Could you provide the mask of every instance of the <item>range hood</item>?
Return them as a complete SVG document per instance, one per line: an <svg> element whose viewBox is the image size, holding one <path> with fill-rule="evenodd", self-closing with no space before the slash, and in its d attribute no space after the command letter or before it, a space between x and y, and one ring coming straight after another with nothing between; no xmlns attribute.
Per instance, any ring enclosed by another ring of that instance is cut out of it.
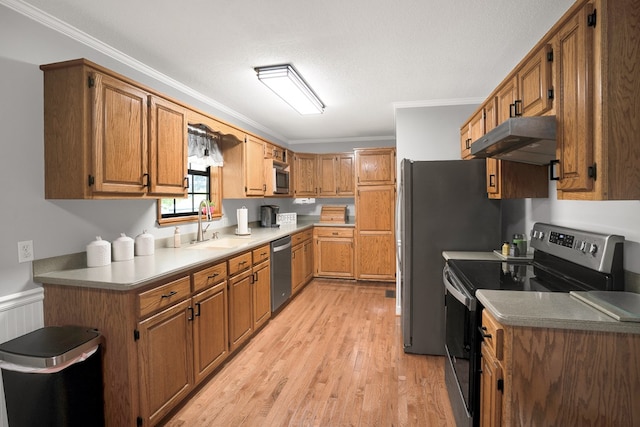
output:
<svg viewBox="0 0 640 427"><path fill-rule="evenodd" d="M511 118L502 123L471 144L471 154L477 158L492 158L539 165L546 165L556 158L556 116L540 116L538 117L523 117Z"/></svg>

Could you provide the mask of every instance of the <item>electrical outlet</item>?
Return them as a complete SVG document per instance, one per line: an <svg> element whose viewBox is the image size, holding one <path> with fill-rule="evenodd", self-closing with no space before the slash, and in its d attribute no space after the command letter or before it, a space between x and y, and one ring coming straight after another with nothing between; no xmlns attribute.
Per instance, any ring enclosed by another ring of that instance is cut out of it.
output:
<svg viewBox="0 0 640 427"><path fill-rule="evenodd" d="M22 241L17 243L18 247L18 259L19 263L29 262L34 260L33 241L29 240L30 241Z"/></svg>

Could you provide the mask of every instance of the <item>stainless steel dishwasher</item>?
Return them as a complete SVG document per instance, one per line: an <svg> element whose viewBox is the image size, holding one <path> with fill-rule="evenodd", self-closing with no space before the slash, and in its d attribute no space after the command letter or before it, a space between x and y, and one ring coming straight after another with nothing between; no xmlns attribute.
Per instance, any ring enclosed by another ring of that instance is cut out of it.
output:
<svg viewBox="0 0 640 427"><path fill-rule="evenodd" d="M291 294L291 236L287 236L271 242L271 308L272 312L276 312L289 298Z"/></svg>

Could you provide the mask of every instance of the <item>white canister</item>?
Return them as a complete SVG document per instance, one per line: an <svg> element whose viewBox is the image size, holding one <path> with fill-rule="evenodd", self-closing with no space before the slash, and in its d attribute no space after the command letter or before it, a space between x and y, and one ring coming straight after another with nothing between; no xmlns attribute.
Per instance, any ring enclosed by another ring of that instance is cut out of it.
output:
<svg viewBox="0 0 640 427"><path fill-rule="evenodd" d="M135 256L142 256L153 255L155 247L155 240L153 235L147 232L147 230L143 230L142 234L139 234L135 239Z"/></svg>
<svg viewBox="0 0 640 427"><path fill-rule="evenodd" d="M134 259L134 240L126 235L125 233L121 233L121 236L113 241L113 261L126 261Z"/></svg>
<svg viewBox="0 0 640 427"><path fill-rule="evenodd" d="M111 262L111 244L107 241L102 240L100 236L97 236L95 241L92 242L86 246L87 262L87 267L99 267L109 265Z"/></svg>

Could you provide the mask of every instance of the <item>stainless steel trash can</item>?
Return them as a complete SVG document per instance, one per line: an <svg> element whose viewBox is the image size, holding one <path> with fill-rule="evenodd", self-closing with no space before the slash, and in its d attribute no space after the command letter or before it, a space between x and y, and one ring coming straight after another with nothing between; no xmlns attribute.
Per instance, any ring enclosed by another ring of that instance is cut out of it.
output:
<svg viewBox="0 0 640 427"><path fill-rule="evenodd" d="M104 426L104 413L101 350L102 337L99 331L87 327L71 326L42 328L4 343L0 345L0 357L8 420L10 427L25 427L46 426L50 427L75 426Z"/></svg>

